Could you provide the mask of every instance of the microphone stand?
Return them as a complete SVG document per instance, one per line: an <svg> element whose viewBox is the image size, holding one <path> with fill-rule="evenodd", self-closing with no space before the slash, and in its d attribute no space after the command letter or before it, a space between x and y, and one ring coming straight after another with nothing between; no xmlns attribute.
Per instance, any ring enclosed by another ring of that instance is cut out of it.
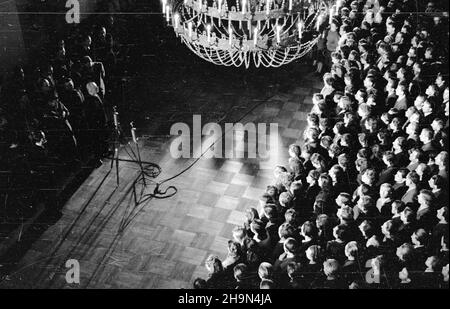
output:
<svg viewBox="0 0 450 309"><path fill-rule="evenodd" d="M119 155L120 139L121 131L120 124L118 118L119 115L117 111L117 107L115 106L113 107L114 129L114 139L113 141L114 153L113 157L111 161L111 165L110 169L111 171L113 167L115 162L116 170L116 185L118 188L120 183L119 172Z"/></svg>

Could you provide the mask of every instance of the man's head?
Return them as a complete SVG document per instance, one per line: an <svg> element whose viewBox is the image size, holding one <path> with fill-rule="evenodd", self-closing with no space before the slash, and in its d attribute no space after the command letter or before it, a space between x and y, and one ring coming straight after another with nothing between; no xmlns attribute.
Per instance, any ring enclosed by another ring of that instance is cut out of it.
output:
<svg viewBox="0 0 450 309"><path fill-rule="evenodd" d="M336 197L335 201L338 207L349 206L351 206L352 199L350 194L346 192L342 192Z"/></svg>
<svg viewBox="0 0 450 309"><path fill-rule="evenodd" d="M337 274L339 270L340 266L338 261L334 259L327 259L323 264L324 274L329 278L334 278Z"/></svg>
<svg viewBox="0 0 450 309"><path fill-rule="evenodd" d="M379 193L381 198L385 198L384 199L392 197L393 192L393 188L391 184L389 183L385 183L380 186L380 191Z"/></svg>
<svg viewBox="0 0 450 309"><path fill-rule="evenodd" d="M274 274L273 265L267 262L262 262L259 267L258 270L258 274L261 280L262 279L272 279Z"/></svg>
<svg viewBox="0 0 450 309"><path fill-rule="evenodd" d="M342 224L333 228L333 236L334 236L336 240L340 240L342 241L346 239L347 227L347 226Z"/></svg>
<svg viewBox="0 0 450 309"><path fill-rule="evenodd" d="M408 173L406 177L406 181L405 184L409 187L416 186L419 184L420 180L420 176L414 171L412 171Z"/></svg>
<svg viewBox="0 0 450 309"><path fill-rule="evenodd" d="M357 258L358 254L358 243L355 241L351 241L346 244L344 251L347 258Z"/></svg>
<svg viewBox="0 0 450 309"><path fill-rule="evenodd" d="M241 264L237 264L233 269L234 274L234 278L239 282L245 280L248 275L248 266L243 263L239 263Z"/></svg>
<svg viewBox="0 0 450 309"><path fill-rule="evenodd" d="M278 234L281 240L282 239L286 239L294 236L295 230L295 228L291 225L287 223L284 223L280 225L278 229Z"/></svg>
<svg viewBox="0 0 450 309"><path fill-rule="evenodd" d="M400 215L403 210L404 210L405 206L405 204L400 200L395 200L391 205L391 211L392 215Z"/></svg>
<svg viewBox="0 0 450 309"><path fill-rule="evenodd" d="M437 218L441 221L448 222L448 208L449 207L445 206L437 210Z"/></svg>
<svg viewBox="0 0 450 309"><path fill-rule="evenodd" d="M221 261L218 257L214 255L209 255L205 262L205 265L209 273L217 273L223 270L222 262Z"/></svg>
<svg viewBox="0 0 450 309"><path fill-rule="evenodd" d="M439 267L439 263L440 261L438 256L431 256L426 259L425 264L428 269L433 271L437 271L438 267Z"/></svg>
<svg viewBox="0 0 450 309"><path fill-rule="evenodd" d="M405 243L396 249L396 254L400 261L407 262L412 261L414 249L412 245L408 243Z"/></svg>
<svg viewBox="0 0 450 309"><path fill-rule="evenodd" d="M426 246L429 238L428 233L423 229L417 229L411 236L411 240L414 246Z"/></svg>
<svg viewBox="0 0 450 309"><path fill-rule="evenodd" d="M242 227L235 227L232 232L233 238L235 241L241 244L243 244L242 243L247 235L246 234L246 230Z"/></svg>
<svg viewBox="0 0 450 309"><path fill-rule="evenodd" d="M442 151L436 156L435 160L435 164L438 165L440 169L446 169L448 166L449 160L449 156L448 152L444 151Z"/></svg>
<svg viewBox="0 0 450 309"><path fill-rule="evenodd" d="M353 220L354 217L353 208L349 206L343 206L337 210L337 217L342 221L349 221Z"/></svg>
<svg viewBox="0 0 450 309"><path fill-rule="evenodd" d="M369 196L365 195L360 197L357 203L358 208L364 213L367 213L373 206L373 200L371 196Z"/></svg>
<svg viewBox="0 0 450 309"><path fill-rule="evenodd" d="M282 207L289 207L293 200L293 197L291 193L289 192L282 192L279 197L279 202Z"/></svg>
<svg viewBox="0 0 450 309"><path fill-rule="evenodd" d="M423 207L432 207L433 205L434 200L434 196L432 192L428 190L424 189L422 189L419 194L417 198L417 200L420 206Z"/></svg>
<svg viewBox="0 0 450 309"><path fill-rule="evenodd" d="M388 167L393 166L395 162L395 156L393 152L391 151L385 151L383 154L382 159L384 164Z"/></svg>
<svg viewBox="0 0 450 309"><path fill-rule="evenodd" d="M410 207L406 207L402 212L400 217L401 221L405 224L413 222L413 221L415 218L415 213Z"/></svg>
<svg viewBox="0 0 450 309"><path fill-rule="evenodd" d="M295 254L297 253L298 247L298 243L295 239L291 237L291 238L286 239L283 246L284 250L285 253L294 255Z"/></svg>

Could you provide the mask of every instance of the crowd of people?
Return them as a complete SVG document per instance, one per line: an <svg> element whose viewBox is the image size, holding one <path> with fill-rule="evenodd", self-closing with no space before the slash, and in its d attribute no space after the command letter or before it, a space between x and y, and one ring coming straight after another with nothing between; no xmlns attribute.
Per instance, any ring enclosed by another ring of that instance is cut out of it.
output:
<svg viewBox="0 0 450 309"><path fill-rule="evenodd" d="M14 203L14 194L24 195L18 188L22 188L31 197L25 208L26 213L33 214L32 208L40 199L50 195L40 189L52 188L55 175L65 176L71 171L79 170L81 166L99 166L102 158L110 152L108 143L113 127L111 116L112 106L118 103L113 99L115 78L120 64L117 53L121 38L113 15L99 15L83 20L81 24L66 25L63 30L57 31L53 28L48 29L46 44L34 54L29 56L27 62L17 66L15 70L7 74L0 83L0 175L2 191L9 195L7 199L14 204L11 211L24 211L17 199ZM46 24L39 18L36 23ZM118 1L108 1L113 4Z"/></svg>
<svg viewBox="0 0 450 309"><path fill-rule="evenodd" d="M205 261L209 278L197 278L193 283L194 288L270 289L277 288L329 288L352 289L371 288L380 289L441 288L448 289L449 272L448 239L448 169L449 165L448 142L449 114L448 59L448 16L439 12L448 11L448 3L441 1L347 0L322 35L324 41L314 54L317 71L330 70L323 75L324 88L313 96L314 107L308 117L302 145L294 144L289 147L289 162L284 166L275 166L273 183L262 193L258 205L247 210L245 224L234 229L228 244L228 255L223 259L211 254Z"/></svg>

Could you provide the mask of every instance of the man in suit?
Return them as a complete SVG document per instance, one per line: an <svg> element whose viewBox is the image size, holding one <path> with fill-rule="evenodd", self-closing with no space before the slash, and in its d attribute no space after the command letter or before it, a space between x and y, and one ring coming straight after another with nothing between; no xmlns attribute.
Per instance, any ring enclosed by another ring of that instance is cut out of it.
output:
<svg viewBox="0 0 450 309"><path fill-rule="evenodd" d="M428 182L434 196L435 200L439 205L435 205L438 206L447 206L449 203L449 195L447 190L446 189L446 183L442 176L438 175L433 175L429 181Z"/></svg>
<svg viewBox="0 0 450 309"><path fill-rule="evenodd" d="M411 241L411 237L412 233L416 230L416 226L417 226L415 221L416 215L414 211L409 207L406 207L402 212L400 216L401 224L398 229L398 233L401 242L408 243Z"/></svg>
<svg viewBox="0 0 450 309"><path fill-rule="evenodd" d="M374 218L379 218L380 214L371 196L365 195L366 196L361 196L358 201L356 207L355 205L353 209L354 215L354 219L357 223L358 225L365 220L370 220L373 222L375 221Z"/></svg>
<svg viewBox="0 0 450 309"><path fill-rule="evenodd" d="M423 128L419 137L420 141L423 143L422 148L421 148L423 152L427 154L427 156L430 156L430 154L436 154L439 150L439 149L433 142L434 132L429 128Z"/></svg>
<svg viewBox="0 0 450 309"><path fill-rule="evenodd" d="M394 177L395 182L393 186L393 191L394 189L393 195L393 199L401 199L408 189L406 185L406 177L409 172L409 170L405 168L400 168L396 173Z"/></svg>
<svg viewBox="0 0 450 309"><path fill-rule="evenodd" d="M435 160L435 164L438 166L439 170L438 174L445 180L448 185L448 170L449 156L448 152L444 151L442 151L436 156Z"/></svg>
<svg viewBox="0 0 450 309"><path fill-rule="evenodd" d="M388 219L393 216L392 215L391 210L391 205L393 201L392 199L393 189L391 184L387 183L383 183L380 187L380 193L379 191L380 197L376 202L376 207L378 210L380 214L383 221Z"/></svg>
<svg viewBox="0 0 450 309"><path fill-rule="evenodd" d="M395 162L395 155L390 151L385 151L387 152L383 153L382 159L386 167L379 175L379 179L376 185L378 187L385 183L393 184L394 182L395 177L394 177L398 169L394 166Z"/></svg>
<svg viewBox="0 0 450 309"><path fill-rule="evenodd" d="M404 167L408 166L409 162L409 156L406 150L406 138L403 136L398 136L393 142L393 151L395 159L395 166L400 167Z"/></svg>
<svg viewBox="0 0 450 309"><path fill-rule="evenodd" d="M415 171L411 171L406 177L406 181L405 183L408 188L408 189L404 195L402 196L401 201L407 206L409 206L413 208L413 209L417 209L417 198L419 194L419 190L418 185L420 181L420 177Z"/></svg>
<svg viewBox="0 0 450 309"><path fill-rule="evenodd" d="M422 189L417 198L418 202L420 206L417 212L416 219L418 223L418 226L424 229L429 232L434 226L437 222L436 212L433 206L434 200L434 196L432 192L428 190Z"/></svg>
<svg viewBox="0 0 450 309"><path fill-rule="evenodd" d="M419 270L423 271L426 267L425 262L429 254L428 249L428 243L429 237L427 231L421 228L417 229L411 236L411 241L414 246L413 252L414 256L414 261L412 266L413 270Z"/></svg>
<svg viewBox="0 0 450 309"><path fill-rule="evenodd" d="M409 108L409 104L407 96L407 91L409 86L407 82L403 81L398 84L396 91L397 99L393 107L399 111L405 111Z"/></svg>
<svg viewBox="0 0 450 309"><path fill-rule="evenodd" d="M422 112L424 117L422 118L421 123L425 126L430 126L436 116L433 110L434 109L434 105L433 100L429 99L428 99L423 103L422 108Z"/></svg>

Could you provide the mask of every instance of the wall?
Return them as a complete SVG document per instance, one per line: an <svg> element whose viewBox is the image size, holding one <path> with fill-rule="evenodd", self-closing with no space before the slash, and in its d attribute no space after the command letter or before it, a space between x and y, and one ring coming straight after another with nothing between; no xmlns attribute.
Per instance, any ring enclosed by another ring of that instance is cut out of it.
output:
<svg viewBox="0 0 450 309"><path fill-rule="evenodd" d="M0 77L4 75L5 71L10 69L19 62L24 60L25 54L24 42L22 32L19 16L16 12L17 12L16 2L13 0L0 0Z"/></svg>

